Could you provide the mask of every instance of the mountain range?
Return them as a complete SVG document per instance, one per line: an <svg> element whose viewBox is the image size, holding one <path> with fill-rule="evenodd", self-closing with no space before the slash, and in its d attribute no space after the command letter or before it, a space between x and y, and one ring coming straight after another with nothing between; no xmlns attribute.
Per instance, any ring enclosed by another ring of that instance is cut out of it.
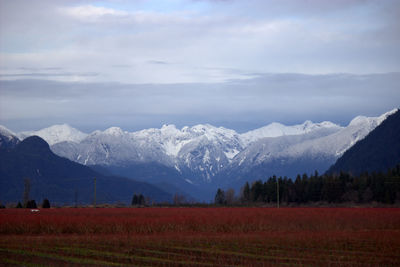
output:
<svg viewBox="0 0 400 267"><path fill-rule="evenodd" d="M240 189L244 182L267 178L273 175L293 177L297 174L318 172L323 173L347 150L377 127L390 115L398 111L396 109L376 117L357 116L345 127L329 122L315 123L308 121L298 125L288 126L278 123L273 123L261 128L240 134L231 129L204 124L178 129L173 125L164 125L159 129L153 128L135 132L128 132L114 126L103 131L95 131L89 134L84 133L68 125L55 125L41 130L15 134L3 127L0 130L8 133L8 137L23 139L29 136L37 135L47 141L55 154L105 173L123 176L154 184L172 193L177 192L190 195L199 200L210 200L218 187Z"/></svg>

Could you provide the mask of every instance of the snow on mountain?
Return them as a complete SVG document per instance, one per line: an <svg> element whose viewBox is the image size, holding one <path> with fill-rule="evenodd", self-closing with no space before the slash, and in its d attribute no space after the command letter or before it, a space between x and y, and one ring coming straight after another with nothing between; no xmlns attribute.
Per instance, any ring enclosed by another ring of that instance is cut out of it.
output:
<svg viewBox="0 0 400 267"><path fill-rule="evenodd" d="M16 134L7 128L1 125L0 126L0 135L1 135L9 139L13 139L12 138L17 136Z"/></svg>
<svg viewBox="0 0 400 267"><path fill-rule="evenodd" d="M263 165L263 169L278 172L270 174L283 175L291 175L305 172L310 173L317 169L323 173L339 157L348 149L367 135L396 110L394 110L377 117L365 117L359 116L352 120L347 127L338 127L328 124L327 128L319 127L313 127L314 130L303 134L291 135L284 135L276 137L269 137L260 139L247 146L232 162L229 168L233 169L237 172L245 172L257 166Z"/></svg>
<svg viewBox="0 0 400 267"><path fill-rule="evenodd" d="M261 128L247 132L241 135L241 138L246 145L247 145L260 139L268 137L276 137L288 135L299 135L308 133L316 130L325 128L332 129L341 129L342 127L331 122L326 121L319 123L314 123L308 120L303 123L298 125L288 126L275 122Z"/></svg>
<svg viewBox="0 0 400 267"><path fill-rule="evenodd" d="M347 150L357 142L362 139L379 125L390 115L397 111L397 109L383 114L378 117L370 117L358 116L351 121L348 126L333 134L312 140L308 140L305 142L294 145L291 149L285 152L288 155L295 157L303 156L306 154L313 157L320 155L324 155L333 156L335 159L339 157Z"/></svg>
<svg viewBox="0 0 400 267"><path fill-rule="evenodd" d="M241 135L233 130L207 124L203 124L177 129L175 125L164 125L159 129L153 128L135 132L127 132L117 127L112 127L102 132L96 131L89 135L77 145L70 142L63 142L53 145L52 149L55 153L86 165L125 166L139 162L155 162L175 169L195 184L211 182L213 177L229 166L238 159L243 160L243 155L255 149L246 150L247 147L252 146L257 150L259 141L271 136L278 136L287 137L298 143L309 136L315 138L328 135L343 128L330 122L314 123L307 121L301 125L290 126L274 123L268 126ZM285 139L281 145L287 146L292 143ZM264 160L263 154L258 153L259 161ZM271 146L262 146L270 153ZM290 138L295 135L299 138ZM281 152L282 147L278 146ZM306 137L305 133L310 134Z"/></svg>
<svg viewBox="0 0 400 267"><path fill-rule="evenodd" d="M16 145L20 141L15 133L12 132L12 131L1 125L0 126L0 148L8 147L12 147Z"/></svg>
<svg viewBox="0 0 400 267"><path fill-rule="evenodd" d="M312 143L316 140L322 138L332 135L342 130L342 127L329 127L325 128L319 127L311 131L301 134L283 135L275 137L267 137L261 138L249 144L233 161L231 165L236 166L252 166L271 161L277 158L290 157L297 157L301 155L301 153L293 148L300 144L309 142Z"/></svg>
<svg viewBox="0 0 400 267"><path fill-rule="evenodd" d="M193 137L186 129L178 130L175 125L163 125L161 129L157 129L153 128L131 133L135 139L140 141L149 143L158 144L165 154L171 157L176 157L183 145L189 142Z"/></svg>
<svg viewBox="0 0 400 267"><path fill-rule="evenodd" d="M133 162L150 162L155 161L160 162L166 165L171 165L169 158L162 150L159 144L149 141L151 140L136 138L135 133L130 133L117 127L112 127L102 131L96 131L90 134L79 143L67 142L62 142L52 145L51 148L56 154L70 159L85 165L116 165L123 166Z"/></svg>
<svg viewBox="0 0 400 267"><path fill-rule="evenodd" d="M84 139L88 135L72 127L67 124L62 124L60 125L56 125L36 131L28 131L19 133L18 136L20 139L24 139L27 137L35 135L40 137L44 139L50 145L66 141L78 143Z"/></svg>
<svg viewBox="0 0 400 267"><path fill-rule="evenodd" d="M221 127L216 127L206 124L204 125L200 124L192 127L183 127L181 130L177 129L175 125L163 125L161 129L148 129L132 133L133 136L138 140L145 140L148 142L154 142L159 143L167 155L173 157L177 157L182 148L189 143L204 137L210 142L220 146L224 146L223 151L232 158L238 151L237 149L241 147L240 136L235 131Z"/></svg>
<svg viewBox="0 0 400 267"><path fill-rule="evenodd" d="M190 176L191 181L200 182L205 181L209 182L214 175L221 169L227 165L232 158L243 149L239 135L235 131L221 127L217 127L207 124L201 124L191 127L184 127L180 130L174 125L163 125L161 129L154 129L154 128L132 133L132 135L137 141L149 144L153 144L152 147L157 147L163 151L169 157L173 167L181 173ZM160 162L156 157L155 162Z"/></svg>
<svg viewBox="0 0 400 267"><path fill-rule="evenodd" d="M153 128L135 132L127 132L116 127L112 127L102 132L96 131L89 135L79 143L65 142L61 142L51 146L52 150L59 155L86 165L124 166L140 162L153 162L158 163L174 168L183 174L187 175L190 180L196 182L210 181L213 176L223 168L227 166L232 158L243 149L239 135L235 131L221 127L216 127L209 125L198 125L191 127L184 127L180 130L174 125L164 125L159 129Z"/></svg>
<svg viewBox="0 0 400 267"><path fill-rule="evenodd" d="M216 175L229 169L239 172L261 164L274 164L282 169L289 168L288 162L295 163L307 159L308 164L320 163L323 168L330 164L356 142L364 137L385 119L389 115L395 112L394 110L377 117L367 117L359 116L352 120L346 128L329 122L314 123L310 121L306 121L302 124L290 126L274 123L266 126L243 134L239 134L233 130L207 124L203 124L177 129L175 125L163 125L160 129L152 128L134 132L128 132L114 126L103 131L96 131L88 135L81 132L67 125L57 125L35 132L23 133L19 136L38 135L46 140L56 154L86 165L123 166L131 166L138 163L157 163L177 170L185 178L195 184L210 183ZM305 167L303 163L297 166Z"/></svg>

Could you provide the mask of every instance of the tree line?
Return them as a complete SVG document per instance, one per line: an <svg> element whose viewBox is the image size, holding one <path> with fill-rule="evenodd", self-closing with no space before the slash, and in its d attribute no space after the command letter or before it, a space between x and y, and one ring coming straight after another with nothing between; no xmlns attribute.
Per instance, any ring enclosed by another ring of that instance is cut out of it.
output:
<svg viewBox="0 0 400 267"><path fill-rule="evenodd" d="M276 203L279 196L279 203L294 204L302 204L316 202L339 203L353 202L354 203L365 203L378 202L388 204L400 203L400 164L385 173L384 172L372 173L365 173L355 176L348 173L342 172L338 174L329 174L319 175L317 171L312 175L308 176L307 174L299 175L293 180L286 177L279 177L273 176L265 181L259 180L250 184L246 182L241 191L240 196L232 200L232 189L226 190L218 189L215 196L215 204L221 205L240 204L263 203Z"/></svg>

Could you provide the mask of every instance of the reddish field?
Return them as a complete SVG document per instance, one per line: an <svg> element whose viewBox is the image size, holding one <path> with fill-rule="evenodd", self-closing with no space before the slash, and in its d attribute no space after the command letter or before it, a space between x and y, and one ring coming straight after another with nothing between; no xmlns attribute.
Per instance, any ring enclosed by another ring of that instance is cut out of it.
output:
<svg viewBox="0 0 400 267"><path fill-rule="evenodd" d="M22 209L0 209L0 265L35 266L86 265L123 266L131 265L138 266L254 266L287 265L336 266L400 266L400 209L382 208L186 208L140 208L74 209L65 208L44 210L35 213Z"/></svg>

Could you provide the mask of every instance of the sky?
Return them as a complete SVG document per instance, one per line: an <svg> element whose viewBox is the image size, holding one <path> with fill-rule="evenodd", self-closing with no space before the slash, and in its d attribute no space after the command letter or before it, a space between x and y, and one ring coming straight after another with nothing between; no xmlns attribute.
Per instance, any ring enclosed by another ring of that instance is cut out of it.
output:
<svg viewBox="0 0 400 267"><path fill-rule="evenodd" d="M242 132L276 122L295 124L310 120L317 122L328 120L345 126L356 115L377 116L400 105L400 1L395 0L130 0L91 1L87 0L40 0L34 1L0 0L0 123L14 131L35 130L55 124L67 123L85 132L116 126L131 131L152 127L158 128L165 124L174 124L180 127L206 123L229 128Z"/></svg>

